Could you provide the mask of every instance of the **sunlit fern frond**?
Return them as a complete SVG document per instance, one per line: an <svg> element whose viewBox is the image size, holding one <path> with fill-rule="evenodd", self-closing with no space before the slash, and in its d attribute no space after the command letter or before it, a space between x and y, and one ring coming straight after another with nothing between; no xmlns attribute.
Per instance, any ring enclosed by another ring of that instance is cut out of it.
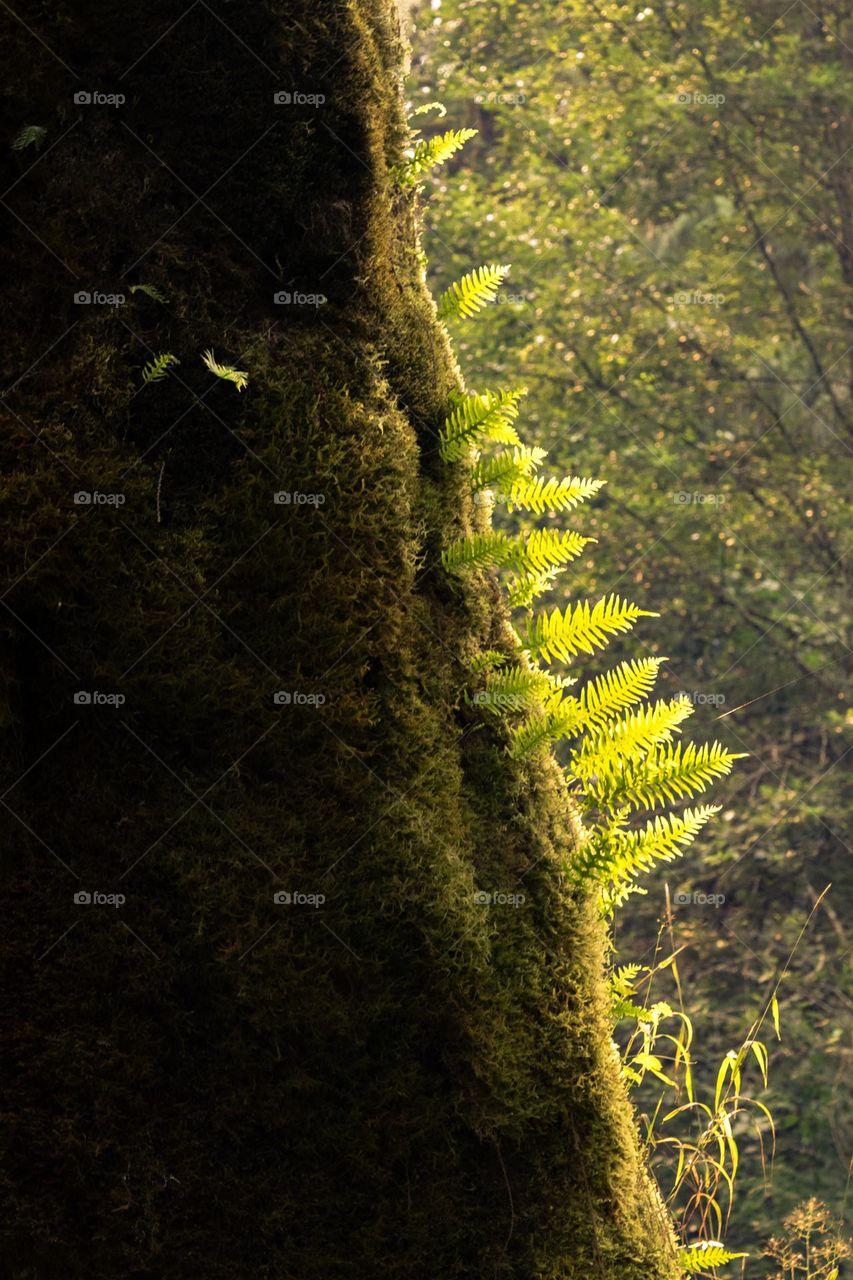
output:
<svg viewBox="0 0 853 1280"><path fill-rule="evenodd" d="M244 390L248 384L249 378L246 372L238 370L232 366L220 364L215 358L212 350L209 349L202 354L202 359L209 371L219 378L234 384L238 391Z"/></svg>
<svg viewBox="0 0 853 1280"><path fill-rule="evenodd" d="M166 304L169 300L164 294L153 285L146 283L140 283L129 286L131 294L141 293L161 304Z"/></svg>
<svg viewBox="0 0 853 1280"><path fill-rule="evenodd" d="M501 443L519 445L519 439L513 423L517 417L519 402L526 393L526 388L511 388L481 393L467 393L458 397L440 432L439 439L439 450L444 461L458 461L466 457L472 448L485 440Z"/></svg>
<svg viewBox="0 0 853 1280"><path fill-rule="evenodd" d="M464 275L460 280L453 283L440 297L438 303L439 318L443 320L470 318L495 299L500 285L509 271L509 265L488 264L480 267Z"/></svg>
<svg viewBox="0 0 853 1280"><path fill-rule="evenodd" d="M549 615L543 614L529 621L522 643L525 648L537 651L544 660L555 658L568 663L579 652L591 654L598 648L604 648L614 634L629 631L639 617L657 615L616 596L604 597L591 608L587 600L566 608L562 613L558 607Z"/></svg>
<svg viewBox="0 0 853 1280"><path fill-rule="evenodd" d="M463 147L466 142L477 134L477 129L464 128L457 130L450 130L426 139L419 139L414 145L409 156L392 170L393 177L400 186L413 186L423 174L442 164Z"/></svg>
<svg viewBox="0 0 853 1280"><path fill-rule="evenodd" d="M509 489L504 490L509 509L520 508L540 514L546 511L560 511L570 509L596 494L605 482L577 477L539 477L515 481Z"/></svg>
<svg viewBox="0 0 853 1280"><path fill-rule="evenodd" d="M544 449L519 445L512 449L503 451L490 458L480 458L472 469L470 478L472 491L476 492L487 487L495 487L506 495L512 487L531 475L547 455Z"/></svg>
<svg viewBox="0 0 853 1280"><path fill-rule="evenodd" d="M600 768L589 790L592 799L599 808L652 809L656 806L690 798L704 791L716 780L729 774L735 760L743 757L743 753L730 753L718 742L698 746L694 743L685 744L670 742L656 745L639 763L632 759L627 765L623 759L607 768Z"/></svg>
<svg viewBox="0 0 853 1280"><path fill-rule="evenodd" d="M157 355L143 366L142 379L144 385L148 385L162 380L167 374L170 368L176 366L181 362L173 353L165 352Z"/></svg>

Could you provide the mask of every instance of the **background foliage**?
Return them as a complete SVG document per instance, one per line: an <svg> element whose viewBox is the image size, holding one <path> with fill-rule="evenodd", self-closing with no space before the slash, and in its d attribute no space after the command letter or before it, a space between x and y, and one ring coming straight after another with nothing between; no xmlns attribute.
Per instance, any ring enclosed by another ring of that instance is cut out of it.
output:
<svg viewBox="0 0 853 1280"><path fill-rule="evenodd" d="M756 1250L797 1203L814 1192L838 1210L844 1197L853 1133L846 1080L850 1078L849 911L853 895L848 848L849 788L845 789L849 603L848 504L853 417L850 78L853 25L844 5L695 0L655 7L584 0L532 0L525 4L442 0L414 13L412 98L417 103L441 99L448 114L434 129L476 127L479 135L435 179L427 213L435 295L482 260L513 263L498 303L474 326L458 326L455 343L474 389L525 375L528 436L562 471L607 479L583 525L600 543L555 585L548 604L622 590L673 621L649 652L666 654L661 691L693 698L700 730L751 756L718 791L725 812L677 873L659 874L646 899L634 898L617 922L622 956L648 963L668 877L681 980L698 1039L696 1074L712 1081L717 1065L763 1007L818 896L831 883L780 988L783 1041L772 1049L769 1085L759 1096L773 1110L779 1139L775 1167L764 1177L755 1129L738 1134L743 1169L729 1239ZM696 893L725 897L721 905L677 897ZM763 1276L767 1264L754 1259L745 1273Z"/></svg>

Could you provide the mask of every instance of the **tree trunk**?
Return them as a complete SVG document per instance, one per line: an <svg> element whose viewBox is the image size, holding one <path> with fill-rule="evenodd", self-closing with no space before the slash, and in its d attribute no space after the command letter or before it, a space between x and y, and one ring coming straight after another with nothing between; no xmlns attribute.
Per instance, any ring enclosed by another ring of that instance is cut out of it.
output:
<svg viewBox="0 0 853 1280"><path fill-rule="evenodd" d="M493 729L462 697L469 661L481 648L505 646L509 621L488 577L463 592L436 567L441 548L470 516L459 475L439 462L435 438L459 376L423 285L414 208L388 179L406 138L396 16L385 0L202 0L129 6L122 0L41 1L21 20L4 10L7 66L3 137L32 124L48 129L42 144L5 152L5 304L3 669L7 693L2 800L11 918L6 921L11 1059L6 1128L6 1252L12 1277L419 1280L501 1276L529 1280L655 1280L676 1275L670 1228L643 1169L607 1023L603 932L591 903L568 893L563 874L576 826L556 765L513 765ZM204 350L249 376L245 391L204 367ZM166 352L178 358L161 379L143 383L143 365Z"/></svg>

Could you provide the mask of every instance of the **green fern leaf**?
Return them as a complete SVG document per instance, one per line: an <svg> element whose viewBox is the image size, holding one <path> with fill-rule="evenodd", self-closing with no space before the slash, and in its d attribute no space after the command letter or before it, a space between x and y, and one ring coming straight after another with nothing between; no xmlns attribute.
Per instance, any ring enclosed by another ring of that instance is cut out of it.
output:
<svg viewBox="0 0 853 1280"><path fill-rule="evenodd" d="M523 574L540 574L560 568L580 555L586 545L596 540L579 534L571 530L563 531L548 528L535 530L525 539L519 539L515 544L516 552L511 559L513 566Z"/></svg>
<svg viewBox="0 0 853 1280"><path fill-rule="evenodd" d="M529 608L535 599L549 590L564 568L560 567L533 573L524 573L511 578L507 585L509 609L524 608Z"/></svg>
<svg viewBox="0 0 853 1280"><path fill-rule="evenodd" d="M141 292L155 301L162 304L168 303L169 299L154 286L146 283L140 283L129 286L131 294Z"/></svg>
<svg viewBox="0 0 853 1280"><path fill-rule="evenodd" d="M162 380L170 368L179 364L179 359L171 353L159 353L150 361L145 364L142 371L142 379L144 386Z"/></svg>
<svg viewBox="0 0 853 1280"><path fill-rule="evenodd" d="M581 879L596 879L602 883L602 905L608 914L621 905L632 892L640 891L636 883L637 876L651 870L657 861L670 862L680 857L701 829L718 810L720 806L704 805L694 809L687 809L680 815L660 815L636 830L624 830L624 813L609 827L594 833L579 852L572 870Z"/></svg>
<svg viewBox="0 0 853 1280"><path fill-rule="evenodd" d="M442 565L447 572L457 573L461 570L475 568L496 567L507 562L516 552L515 543L503 532L490 531L460 539L451 544L442 554Z"/></svg>
<svg viewBox="0 0 853 1280"><path fill-rule="evenodd" d="M720 1242L712 1241L701 1241L693 1244L688 1247L679 1249L678 1254L679 1262L684 1271L689 1274L696 1274L711 1268L717 1267L737 1259L747 1257L748 1253L728 1251Z"/></svg>
<svg viewBox="0 0 853 1280"><path fill-rule="evenodd" d="M646 697L653 687L664 658L649 658L641 660L622 662L614 669L587 683L579 693L578 698L584 727L599 728L614 716Z"/></svg>
<svg viewBox="0 0 853 1280"><path fill-rule="evenodd" d="M558 689L542 706L535 709L513 732L510 745L510 754L517 759L527 757L576 732L577 728L577 709L574 699L562 697Z"/></svg>
<svg viewBox="0 0 853 1280"><path fill-rule="evenodd" d="M490 264L480 267L465 275L458 281L453 283L441 296L438 303L438 315L441 320L470 318L495 299L499 287L509 270L509 265Z"/></svg>
<svg viewBox="0 0 853 1280"><path fill-rule="evenodd" d="M693 715L693 706L685 699L680 698L670 701L661 701L626 713L618 719L610 722L602 729L586 737L581 748L572 758L570 767L573 775L585 780L608 771L620 769L641 758L643 754L658 744L668 742L682 721Z"/></svg>
<svg viewBox="0 0 853 1280"><path fill-rule="evenodd" d="M45 127L34 125L29 125L22 128L16 136L12 143L12 150L21 151L29 147L34 147L36 151L40 150L44 142L47 132Z"/></svg>
<svg viewBox="0 0 853 1280"><path fill-rule="evenodd" d="M538 478L515 482L505 493L510 512L515 508L523 508L541 515L545 510L556 511L569 509L597 493L605 482L574 477L536 477Z"/></svg>
<svg viewBox="0 0 853 1280"><path fill-rule="evenodd" d="M439 118L443 118L447 113L446 107L440 102L434 101L428 103L419 105L412 113L413 116L417 116L427 114L434 110L438 113Z"/></svg>
<svg viewBox="0 0 853 1280"><path fill-rule="evenodd" d="M449 462L462 460L473 446L484 440L519 445L519 438L512 424L517 419L519 402L526 393L526 387L479 393L467 393L457 398L452 411L440 431L439 448L442 458Z"/></svg>
<svg viewBox="0 0 853 1280"><path fill-rule="evenodd" d="M730 773L733 763L745 753L730 753L720 744L715 742L698 747L694 744L667 743L656 746L639 765L631 762L618 768L600 771L590 789L597 805L602 808L652 808L659 804L689 798L706 790L715 780Z"/></svg>
<svg viewBox="0 0 853 1280"><path fill-rule="evenodd" d="M477 129L464 128L459 130L451 130L427 139L421 139L416 142L409 157L401 164L393 168L392 175L400 186L412 186L422 174L444 163L454 154L463 147L466 142L477 134Z"/></svg>
<svg viewBox="0 0 853 1280"><path fill-rule="evenodd" d="M471 487L474 492L493 486L506 494L511 487L527 478L541 463L547 455L545 450L520 445L509 451L504 451L491 458L482 458L478 460L471 472Z"/></svg>
<svg viewBox="0 0 853 1280"><path fill-rule="evenodd" d="M542 615L528 623L526 638L521 641L526 649L537 651L545 661L555 657L567 663L579 652L593 654L596 648L604 648L612 635L630 630L636 620L644 616L658 616L614 595L602 599L591 608L588 602L580 602L573 609L569 605L563 614L557 608L549 615Z"/></svg>
<svg viewBox="0 0 853 1280"><path fill-rule="evenodd" d="M476 675L506 665L510 660L510 656L502 652L494 650L487 650L476 655L469 663L469 670Z"/></svg>
<svg viewBox="0 0 853 1280"><path fill-rule="evenodd" d="M207 368L220 379L233 383L239 391L243 391L248 384L248 374L231 366L218 363L213 355L213 351L209 349L202 354L202 359Z"/></svg>

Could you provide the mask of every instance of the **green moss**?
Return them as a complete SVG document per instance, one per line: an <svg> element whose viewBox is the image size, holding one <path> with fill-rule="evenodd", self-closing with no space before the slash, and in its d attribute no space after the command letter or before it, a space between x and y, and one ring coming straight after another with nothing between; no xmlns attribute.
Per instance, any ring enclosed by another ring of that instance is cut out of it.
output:
<svg viewBox="0 0 853 1280"><path fill-rule="evenodd" d="M164 3L128 17L125 5L81 2L37 14L39 35L98 89L149 50L121 82L129 100L120 112L72 108L70 79L11 17L12 115L76 126L17 188L16 211L78 274L77 282L15 220L3 268L11 290L3 348L13 388L4 440L2 534L10 588L3 624L7 811L11 1048L19 1073L6 1126L6 1249L13 1277L251 1276L298 1280L505 1276L542 1280L653 1280L674 1275L670 1234L647 1187L607 1025L602 980L604 936L590 904L572 898L562 877L575 823L555 765L513 766L493 730L461 700L469 658L506 641L509 623L491 579L462 591L436 568L441 547L473 519L457 475L440 466L434 441L459 373L420 280L415 207L386 178L404 142L398 35L385 3L262 3L234 14L230 5L196 6L158 43L175 16ZM75 288L115 289L127 271L170 297L166 307L136 293L116 314L73 306ZM247 392L212 383L199 358L206 346L251 374ZM152 351L172 350L182 362L162 383L140 390L139 370ZM324 110L273 108L272 88L326 91ZM275 307L272 292L289 286L329 297L315 313ZM73 904L79 888L125 894L120 910ZM123 707L74 706L79 688L122 693ZM75 489L123 493L123 506L74 506ZM325 894L323 907L275 905L274 890ZM322 706L274 704L277 689L323 694ZM323 505L276 505L275 491L322 494ZM480 904L476 892L525 895L522 905ZM170 170L207 198L198 207Z"/></svg>

